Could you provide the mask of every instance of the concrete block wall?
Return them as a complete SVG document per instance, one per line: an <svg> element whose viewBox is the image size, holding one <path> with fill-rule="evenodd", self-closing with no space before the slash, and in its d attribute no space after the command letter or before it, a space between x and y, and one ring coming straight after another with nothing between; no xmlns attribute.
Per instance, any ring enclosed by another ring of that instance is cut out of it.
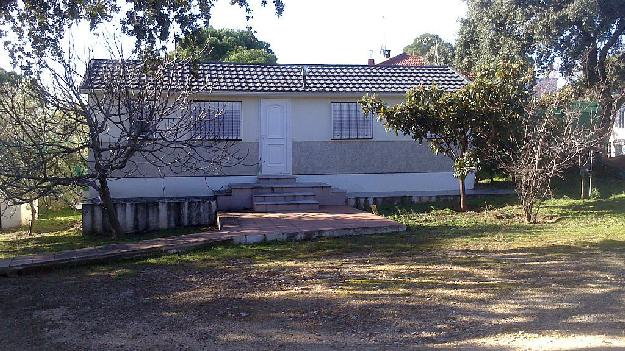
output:
<svg viewBox="0 0 625 351"><path fill-rule="evenodd" d="M135 233L170 229L184 227L215 225L217 216L217 204L214 196L206 197L164 198L120 199L115 199L114 206L123 231L128 234ZM110 233L110 226L100 203L92 202L83 203L82 209L83 235L100 235Z"/></svg>
<svg viewBox="0 0 625 351"><path fill-rule="evenodd" d="M375 195L371 196L348 196L348 206L362 210L370 211L372 205L381 206L392 206L416 204L421 203L445 201L455 201L459 199L459 195L418 195L420 196L412 195Z"/></svg>

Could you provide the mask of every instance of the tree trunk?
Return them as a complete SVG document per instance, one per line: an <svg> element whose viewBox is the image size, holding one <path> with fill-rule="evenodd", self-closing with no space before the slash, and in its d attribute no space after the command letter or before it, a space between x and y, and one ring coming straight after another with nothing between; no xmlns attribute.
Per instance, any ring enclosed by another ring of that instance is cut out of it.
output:
<svg viewBox="0 0 625 351"><path fill-rule="evenodd" d="M466 201L466 197L465 182L466 176L462 176L457 179L459 179L460 195L460 208L462 212L468 211L467 210Z"/></svg>
<svg viewBox="0 0 625 351"><path fill-rule="evenodd" d="M33 230L34 224L36 220L37 216L37 208L35 207L35 203L36 202L32 201L28 204L30 205L31 215L31 219L29 227L29 235L30 237L33 233Z"/></svg>
<svg viewBox="0 0 625 351"><path fill-rule="evenodd" d="M534 223L535 220L533 212L532 206L527 206L529 207L525 207L524 210L527 224L528 223Z"/></svg>
<svg viewBox="0 0 625 351"><path fill-rule="evenodd" d="M580 173L580 198L583 199L585 198L585 179L584 175Z"/></svg>
<svg viewBox="0 0 625 351"><path fill-rule="evenodd" d="M106 177L98 177L99 187L98 191L102 202L103 209L111 229L111 234L113 238L117 238L118 236L122 234L121 226L118 219L112 199L108 185Z"/></svg>
<svg viewBox="0 0 625 351"><path fill-rule="evenodd" d="M522 205L525 217L526 223L533 223L536 221L536 217L534 211L534 199L529 197L527 193L522 199Z"/></svg>

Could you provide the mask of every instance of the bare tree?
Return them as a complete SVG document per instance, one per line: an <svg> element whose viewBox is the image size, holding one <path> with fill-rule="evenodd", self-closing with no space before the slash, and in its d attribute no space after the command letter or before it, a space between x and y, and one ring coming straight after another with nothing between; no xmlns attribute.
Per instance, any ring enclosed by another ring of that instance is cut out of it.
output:
<svg viewBox="0 0 625 351"><path fill-rule="evenodd" d="M604 131L601 125L591 123L590 119L583 118L584 102L573 100L573 96L569 90L532 101L526 109L526 113L521 117L519 133L511 134L511 143L513 147L499 156L504 167L514 179L516 184L516 191L521 201L526 221L530 223L536 223L539 210L542 201L552 196L551 184L554 179L562 176L567 170L577 165L579 159L587 157L590 150L601 148L604 137Z"/></svg>
<svg viewBox="0 0 625 351"><path fill-rule="evenodd" d="M223 111L205 108L193 104L193 99L200 93L209 92L209 83L196 70L196 66L188 61L180 61L172 56L141 55L133 60L124 58L117 50L116 60L90 60L85 71L80 66L80 61L70 53L60 59L41 62L33 79L24 78L13 84L5 84L0 91L0 125L9 125L10 132L0 133L0 186L12 200L24 203L55 193L60 187L75 186L89 187L97 191L113 236L121 234L121 227L116 214L109 184L109 180L131 175L140 177L146 165L176 173L186 172L219 173L221 169L241 163L247 155L245 150L239 149L235 141L221 140L219 132Z"/></svg>

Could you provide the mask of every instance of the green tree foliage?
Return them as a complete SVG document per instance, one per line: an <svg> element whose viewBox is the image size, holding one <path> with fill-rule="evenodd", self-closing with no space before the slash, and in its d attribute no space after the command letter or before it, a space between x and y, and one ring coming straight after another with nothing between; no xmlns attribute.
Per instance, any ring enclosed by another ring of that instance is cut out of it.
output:
<svg viewBox="0 0 625 351"><path fill-rule="evenodd" d="M549 70L557 61L561 62L559 69L564 76L569 77L581 76L577 81L581 94L592 95L600 102L603 111L601 123L605 126L611 126L614 109L621 105L625 99L625 1L619 0L468 0L468 17L462 21L456 48L456 65L464 71L472 71L482 64L503 59L520 59L542 70Z"/></svg>
<svg viewBox="0 0 625 351"><path fill-rule="evenodd" d="M206 62L218 61L227 62L250 63L259 63L272 64L276 63L277 59L269 44L256 38L252 30L215 29L209 27L204 29L199 29L191 33L182 39L177 45L176 52L180 57L195 59Z"/></svg>
<svg viewBox="0 0 625 351"><path fill-rule="evenodd" d="M0 36L5 42L5 46L14 61L19 62L32 56L41 57L53 52L57 55L61 47L60 42L71 25L82 22L88 22L92 31L103 24L110 25L111 21L120 17L122 32L137 39L137 47L159 48L174 35L185 36L194 31L209 26L214 0L192 0L186 1L164 0L147 1L115 0L90 1L76 0L51 1L35 0L8 0L0 2L0 29ZM231 4L241 7L246 11L248 18L252 16L251 0L230 0ZM281 15L284 8L283 0L272 0L277 15ZM270 0L258 0L264 7Z"/></svg>
<svg viewBox="0 0 625 351"><path fill-rule="evenodd" d="M423 57L428 64L437 65L449 65L453 63L455 50L453 45L445 41L436 34L425 33L415 38L412 44L409 45L404 48L404 52L413 55L417 55Z"/></svg>
<svg viewBox="0 0 625 351"><path fill-rule="evenodd" d="M1 68L0 69L0 84L2 84L10 82L14 82L19 79L19 75L14 72L9 72Z"/></svg>
<svg viewBox="0 0 625 351"><path fill-rule="evenodd" d="M420 86L409 91L406 95L405 102L394 106L388 106L378 97L366 97L361 101L366 112L374 112L389 130L408 135L418 142L427 141L435 153L445 155L453 161L454 174L459 180L461 199L461 209L466 210L464 182L467 176L478 168L481 161L489 159L500 150L510 146L509 141L513 140L510 134L516 130L515 126L523 112L525 103L529 95L527 85L529 75L520 64L501 63L497 65L492 65L478 71L474 80L457 91L446 91L436 86Z"/></svg>
<svg viewBox="0 0 625 351"><path fill-rule="evenodd" d="M509 60L514 62L523 61L528 62L533 61L530 48L533 38L528 34L526 21L531 15L528 8L521 6L514 1L490 0L467 0L468 8L467 17L461 20L461 25L456 43L456 66L466 72L472 72L478 67L500 60Z"/></svg>

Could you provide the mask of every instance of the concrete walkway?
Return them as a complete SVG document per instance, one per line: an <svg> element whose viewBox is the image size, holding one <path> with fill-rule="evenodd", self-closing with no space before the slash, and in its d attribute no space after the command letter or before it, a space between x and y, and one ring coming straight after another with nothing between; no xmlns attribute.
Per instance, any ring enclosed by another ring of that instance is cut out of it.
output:
<svg viewBox="0 0 625 351"><path fill-rule="evenodd" d="M95 262L109 262L115 260L143 257L167 253L177 253L221 243L230 243L249 244L270 241L293 240L305 240L323 237L333 237L406 231L406 226L373 214L342 206L332 207L327 206L313 212L260 213L244 212L219 214L218 223L221 229L217 232L205 232L165 238L147 240L134 243L121 243L38 255L20 256L10 259L0 260L0 275L13 275L26 271L70 265L77 265Z"/></svg>

